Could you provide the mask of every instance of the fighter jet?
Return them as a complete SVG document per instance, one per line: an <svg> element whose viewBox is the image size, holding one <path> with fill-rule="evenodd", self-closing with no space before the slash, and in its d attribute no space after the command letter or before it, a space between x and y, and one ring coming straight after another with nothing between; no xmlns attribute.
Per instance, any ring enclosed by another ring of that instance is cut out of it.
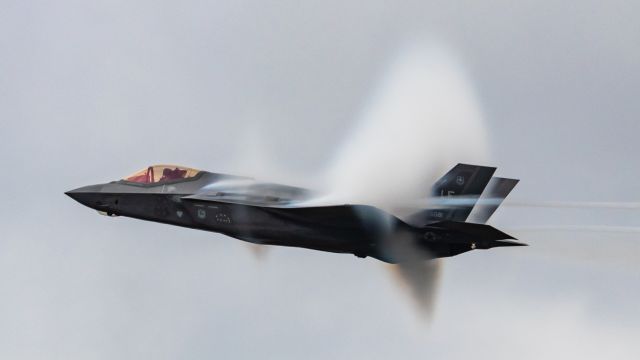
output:
<svg viewBox="0 0 640 360"><path fill-rule="evenodd" d="M432 186L430 199L423 209L402 219L374 206L359 204L318 205L313 200L319 195L308 189L258 181L251 178L210 172L174 165L158 165L150 166L122 179L103 184L82 187L65 193L80 203L109 216L122 216L220 233L255 244L297 247L336 253L354 254L359 257L370 257L389 263L399 263L453 256L476 249L489 249L495 247L527 245L485 223L519 180L493 177L496 167L458 164Z"/></svg>

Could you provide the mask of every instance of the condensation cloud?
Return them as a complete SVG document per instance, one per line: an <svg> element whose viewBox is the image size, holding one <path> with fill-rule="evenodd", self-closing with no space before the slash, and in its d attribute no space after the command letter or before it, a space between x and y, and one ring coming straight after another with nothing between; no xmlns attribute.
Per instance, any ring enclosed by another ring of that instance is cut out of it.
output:
<svg viewBox="0 0 640 360"><path fill-rule="evenodd" d="M433 182L458 162L485 163L488 151L485 127L479 105L464 69L450 50L436 42L421 42L405 45L391 62L379 85L365 105L359 120L348 136L343 147L336 155L333 163L327 174L330 196L334 200L375 205L389 210L427 194Z"/></svg>

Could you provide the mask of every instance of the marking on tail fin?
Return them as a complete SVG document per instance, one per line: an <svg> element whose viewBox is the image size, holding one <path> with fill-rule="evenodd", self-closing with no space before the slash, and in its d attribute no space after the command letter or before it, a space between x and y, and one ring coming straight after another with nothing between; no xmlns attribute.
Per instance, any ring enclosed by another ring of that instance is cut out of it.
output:
<svg viewBox="0 0 640 360"><path fill-rule="evenodd" d="M473 197L479 197L488 183L496 169L495 167L490 167L462 164L458 164L440 179L432 189L432 195L447 194L443 196L463 195ZM427 219L433 221L444 220L465 221L475 204L471 203L452 208L437 210L442 213L442 216Z"/></svg>
<svg viewBox="0 0 640 360"><path fill-rule="evenodd" d="M407 218L407 222L418 226L422 226L431 222L446 220L459 221L465 221L471 212L476 200L480 196L487 185L496 169L495 167L491 167L463 164L458 164L435 183L431 190L431 194L433 198L452 196L467 196L472 200L467 203L445 208L440 208L436 207L423 210Z"/></svg>

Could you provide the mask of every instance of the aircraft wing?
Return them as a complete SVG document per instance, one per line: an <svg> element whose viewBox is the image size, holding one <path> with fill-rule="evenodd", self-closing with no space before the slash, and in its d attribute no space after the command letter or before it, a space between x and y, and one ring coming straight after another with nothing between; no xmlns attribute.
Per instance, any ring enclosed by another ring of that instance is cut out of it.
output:
<svg viewBox="0 0 640 360"><path fill-rule="evenodd" d="M193 201L218 202L260 207L287 221L295 221L299 223L309 222L314 224L340 228L349 228L358 224L366 224L369 228L387 226L401 221L395 217L373 206L344 204L336 205L317 205L309 206L307 202L303 200L260 197L237 196L224 194L197 194L183 197L182 200Z"/></svg>

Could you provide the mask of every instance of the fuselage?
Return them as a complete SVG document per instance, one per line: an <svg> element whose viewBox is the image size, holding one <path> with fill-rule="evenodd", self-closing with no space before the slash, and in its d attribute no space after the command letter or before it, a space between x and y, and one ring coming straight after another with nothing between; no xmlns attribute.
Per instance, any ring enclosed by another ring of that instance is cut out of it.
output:
<svg viewBox="0 0 640 360"><path fill-rule="evenodd" d="M220 233L242 240L258 244L300 247L323 251L341 253L351 253L361 257L372 256L385 261L393 261L381 251L382 236L390 236L383 226L398 232L400 226L410 233L410 227L389 214L371 206L358 206L336 209L324 206L314 207L269 206L265 204L228 202L229 195L238 198L238 194L225 194L204 200L189 198L207 188L211 189L220 184L220 188L229 189L229 184L238 183L246 185L245 178L205 172L201 172L198 176L190 180L157 184L138 184L122 180L104 184L88 186L67 192L69 196L83 204L110 216L122 216ZM278 185L276 192L286 192L290 197L292 193L306 195L304 189ZM352 221L359 217L361 221Z"/></svg>
<svg viewBox="0 0 640 360"><path fill-rule="evenodd" d="M456 255L476 248L476 241L467 233L435 226L415 227L376 207L364 205L309 205L308 200L313 197L313 192L305 189L278 184L257 182L249 178L194 170L189 176L169 168L164 169L166 177L159 178L150 167L146 173L136 174L126 179L103 184L88 186L67 192L75 200L102 213L113 216L122 216L220 233L256 244L298 247L337 253L349 253L361 257L370 256L389 263ZM179 174L176 178L170 178L172 170Z"/></svg>

